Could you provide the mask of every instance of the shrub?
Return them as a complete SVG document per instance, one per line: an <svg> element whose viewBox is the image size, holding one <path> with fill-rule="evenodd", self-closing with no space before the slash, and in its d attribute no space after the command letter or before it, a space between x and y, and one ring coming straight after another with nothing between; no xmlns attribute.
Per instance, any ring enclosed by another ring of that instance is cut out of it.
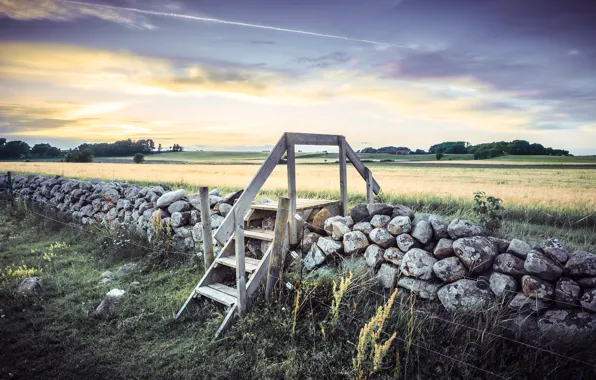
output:
<svg viewBox="0 0 596 380"><path fill-rule="evenodd" d="M439 160L441 160L443 158L444 154L442 152L438 151L437 151L436 155L436 159Z"/></svg>
<svg viewBox="0 0 596 380"><path fill-rule="evenodd" d="M493 233L497 232L500 228L502 223L504 212L504 208L502 205L502 200L493 196L488 196L482 191L476 191L474 194L474 205L473 209L479 222L485 227L488 232Z"/></svg>
<svg viewBox="0 0 596 380"><path fill-rule="evenodd" d="M141 153L136 153L133 158L133 161L137 164L144 162L144 155Z"/></svg>

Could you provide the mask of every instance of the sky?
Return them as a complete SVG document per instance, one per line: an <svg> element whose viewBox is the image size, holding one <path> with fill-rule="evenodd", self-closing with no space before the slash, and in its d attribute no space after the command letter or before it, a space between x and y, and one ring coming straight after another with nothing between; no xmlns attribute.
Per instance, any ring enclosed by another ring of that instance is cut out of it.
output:
<svg viewBox="0 0 596 380"><path fill-rule="evenodd" d="M187 149L260 150L272 147L284 131L342 134L355 149L391 145L425 149L442 141L466 141L472 144L504 140L523 139L581 154L596 154L596 5L584 0L193 0L91 0L87 2L56 0L0 0L0 136L35 143L45 141L66 149L85 142L148 138L167 146L177 142Z"/></svg>

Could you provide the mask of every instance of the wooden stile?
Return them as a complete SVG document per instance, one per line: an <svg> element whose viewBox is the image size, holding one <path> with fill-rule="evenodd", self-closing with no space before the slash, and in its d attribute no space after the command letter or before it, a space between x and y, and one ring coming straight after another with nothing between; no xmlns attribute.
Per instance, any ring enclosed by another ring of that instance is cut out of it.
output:
<svg viewBox="0 0 596 380"><path fill-rule="evenodd" d="M277 211L275 224L273 246L269 263L265 297L268 302L271 300L271 294L280 277L283 270L283 253L286 231L288 220L290 199L286 197L282 197L279 202L279 207Z"/></svg>
<svg viewBox="0 0 596 380"><path fill-rule="evenodd" d="M213 248L213 244L211 224L210 208L209 191L208 187L200 187L199 191L200 201L200 208L202 229L203 241L203 249L205 269L209 268L212 264L214 259Z"/></svg>

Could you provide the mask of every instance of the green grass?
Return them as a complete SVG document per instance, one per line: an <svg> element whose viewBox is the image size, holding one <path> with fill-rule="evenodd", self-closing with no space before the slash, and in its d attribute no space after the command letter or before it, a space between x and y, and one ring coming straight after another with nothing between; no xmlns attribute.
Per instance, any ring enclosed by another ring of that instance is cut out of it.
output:
<svg viewBox="0 0 596 380"><path fill-rule="evenodd" d="M176 322L173 316L203 272L201 260L194 256L168 257L160 262L154 252L118 242L120 237L98 230L75 230L3 204L0 210L0 268L16 263L43 269L40 275L46 285L39 297L23 297L14 293L20 279L0 282L0 342L0 379L165 379L231 379L354 379L351 367L360 328L376 311L388 294L372 282L365 272L358 271L353 285L344 296L335 333L331 334L328 320L332 280L344 275L346 268L355 268L346 261L339 269L330 268L314 272L303 278L301 289L303 294L297 316L296 335L291 334L295 292L286 290L269 306L259 296L252 313L237 323L224 338L212 342L213 335L223 317L224 309L208 301L197 302ZM433 313L428 314L410 311L408 296L401 294L384 328L387 333L397 332L398 338L389 351L375 379L414 378L428 379L494 378L485 371L511 379L560 378L589 379L593 368L490 335L503 333L503 316L498 313L486 313L478 317L446 316L437 304L415 301L413 308ZM91 314L106 292L116 286L128 292L118 303L116 314L107 319L95 319ZM101 272L117 268L129 261L140 263L140 269L110 285L98 285ZM563 354L594 362L594 347L546 347ZM511 229L531 241L541 239L548 231L511 225ZM69 244L50 262L44 261L39 254L58 241ZM289 273L287 280L298 286L298 274ZM571 234L574 244L581 244L581 237ZM141 282L136 288L129 285L134 281Z"/></svg>

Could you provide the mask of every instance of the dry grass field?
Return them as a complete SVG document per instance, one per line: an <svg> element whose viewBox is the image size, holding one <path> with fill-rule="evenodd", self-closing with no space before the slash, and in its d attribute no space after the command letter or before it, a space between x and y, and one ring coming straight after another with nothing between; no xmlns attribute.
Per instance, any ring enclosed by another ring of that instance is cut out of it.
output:
<svg viewBox="0 0 596 380"><path fill-rule="evenodd" d="M539 206L561 211L568 210L590 212L596 211L596 169L567 169L461 168L384 166L373 167L374 175L387 195L412 198L434 198L471 199L473 191L480 190L503 199L506 205L521 207L532 207ZM206 185L211 187L244 188L258 169L256 165L143 164L139 165L108 163L81 164L50 162L0 162L0 171L10 170L23 173L39 173L81 178L99 178L152 183L162 182L173 183L183 187L194 187L198 185ZM334 165L298 165L297 170L298 189L330 195L339 189L338 167ZM287 188L285 166L279 165L263 187L270 190ZM364 193L365 188L364 181L352 167L348 168L348 184L351 193Z"/></svg>

